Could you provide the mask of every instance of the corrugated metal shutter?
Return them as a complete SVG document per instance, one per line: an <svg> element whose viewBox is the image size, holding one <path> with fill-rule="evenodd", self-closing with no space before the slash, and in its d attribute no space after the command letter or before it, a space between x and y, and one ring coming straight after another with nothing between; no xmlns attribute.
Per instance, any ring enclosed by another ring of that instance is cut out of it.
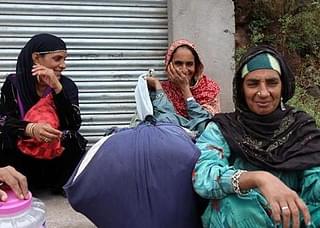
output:
<svg viewBox="0 0 320 228"><path fill-rule="evenodd" d="M67 69L64 74L72 78L78 86L80 91L80 105L83 121L81 131L89 140L90 144L98 140L107 128L114 126L122 127L127 126L135 110L134 95L134 89L138 75L153 67L159 76L163 76L163 59L168 42L167 0L121 0L61 1L10 0L4 1L0 0L0 82L1 86L6 75L15 71L16 58L24 44L32 35L43 32L51 33L63 38L67 44L69 56L67 60Z"/></svg>

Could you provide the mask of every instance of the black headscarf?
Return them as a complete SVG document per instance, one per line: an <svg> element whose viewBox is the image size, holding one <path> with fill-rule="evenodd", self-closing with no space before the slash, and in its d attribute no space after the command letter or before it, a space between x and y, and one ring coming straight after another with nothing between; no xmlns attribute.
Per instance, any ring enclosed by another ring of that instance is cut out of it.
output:
<svg viewBox="0 0 320 228"><path fill-rule="evenodd" d="M281 69L282 94L283 102L287 101L294 95L295 85L294 77L288 65L279 52L269 46L263 45L250 49L246 55L241 60L233 81L233 96L236 112L224 114L216 114L214 120L218 125L230 148L232 153L231 160L239 156L246 160L250 163L262 168L272 170L303 170L311 167L320 165L320 129L316 127L314 119L304 112L296 110L285 104L286 109L282 110L279 106L273 113L266 115L258 115L249 110L246 103L242 87L243 81L241 74L242 67L250 60L257 55L263 53L268 53L275 57L279 62Z"/></svg>
<svg viewBox="0 0 320 228"><path fill-rule="evenodd" d="M63 40L53 35L49 34L39 34L32 37L26 44L19 54L16 66L17 87L25 112L29 110L39 99L39 97L36 92L36 77L32 76L32 67L34 64L32 58L32 53L37 52L44 52L62 50L66 50L66 45Z"/></svg>

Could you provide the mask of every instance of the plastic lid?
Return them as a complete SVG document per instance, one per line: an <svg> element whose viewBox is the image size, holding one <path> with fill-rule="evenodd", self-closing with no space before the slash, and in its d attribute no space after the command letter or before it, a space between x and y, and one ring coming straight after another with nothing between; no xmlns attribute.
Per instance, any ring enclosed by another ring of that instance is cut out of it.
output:
<svg viewBox="0 0 320 228"><path fill-rule="evenodd" d="M6 192L8 196L7 201L3 202L4 201L0 201L0 216L3 215L7 215L14 214L25 211L27 209L31 206L32 200L32 195L30 191L29 194L29 198L24 200L17 198L14 192L10 190L9 190Z"/></svg>

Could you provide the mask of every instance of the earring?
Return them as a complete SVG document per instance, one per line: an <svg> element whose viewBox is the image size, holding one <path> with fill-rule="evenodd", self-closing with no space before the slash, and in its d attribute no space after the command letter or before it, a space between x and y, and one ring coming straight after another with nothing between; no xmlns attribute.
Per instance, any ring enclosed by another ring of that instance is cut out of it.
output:
<svg viewBox="0 0 320 228"><path fill-rule="evenodd" d="M280 105L281 110L284 111L286 110L283 100L282 96L281 98Z"/></svg>

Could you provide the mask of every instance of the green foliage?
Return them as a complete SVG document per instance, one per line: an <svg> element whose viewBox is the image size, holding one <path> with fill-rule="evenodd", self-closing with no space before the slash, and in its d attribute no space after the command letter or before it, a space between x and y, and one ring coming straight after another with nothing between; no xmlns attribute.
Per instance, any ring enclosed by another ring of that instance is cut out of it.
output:
<svg viewBox="0 0 320 228"><path fill-rule="evenodd" d="M281 24L281 28L282 32L286 37L287 45L290 50L294 50L298 52L301 56L310 55L320 58L320 16L320 2L315 2L311 4L303 10L295 15L286 14L282 18L278 19Z"/></svg>
<svg viewBox="0 0 320 228"><path fill-rule="evenodd" d="M242 56L246 53L247 49L248 48L242 47L238 48L235 50L235 56L234 56L236 64L237 63L239 63Z"/></svg>
<svg viewBox="0 0 320 228"><path fill-rule="evenodd" d="M305 89L307 89L314 86L319 86L320 88L320 70L319 59L313 57L307 56L305 59L304 63L300 66L300 76L299 74L296 78L296 80L299 86Z"/></svg>
<svg viewBox="0 0 320 228"><path fill-rule="evenodd" d="M290 98L289 105L290 105L296 108L304 111L311 115L316 121L318 127L320 127L320 111L319 113L320 107L320 101L311 96L306 93L306 90L302 89L301 87L297 87L296 90L294 97L291 100Z"/></svg>
<svg viewBox="0 0 320 228"><path fill-rule="evenodd" d="M266 13L263 11L253 11L252 17L250 22L248 26L250 31L251 31L250 38L252 44L258 44L265 43L271 40L272 40L270 36L266 36L264 31L273 21L272 19L267 17Z"/></svg>

